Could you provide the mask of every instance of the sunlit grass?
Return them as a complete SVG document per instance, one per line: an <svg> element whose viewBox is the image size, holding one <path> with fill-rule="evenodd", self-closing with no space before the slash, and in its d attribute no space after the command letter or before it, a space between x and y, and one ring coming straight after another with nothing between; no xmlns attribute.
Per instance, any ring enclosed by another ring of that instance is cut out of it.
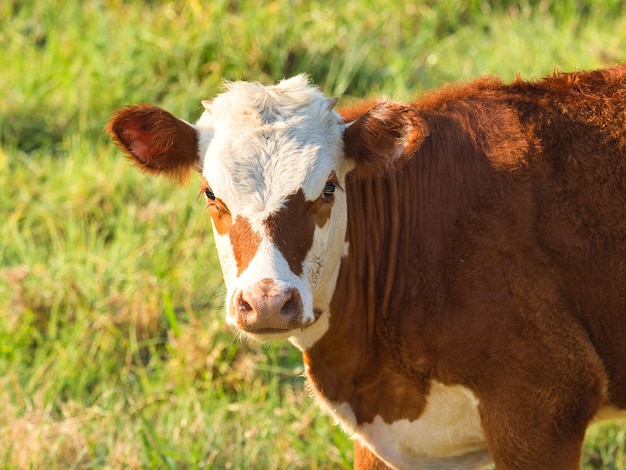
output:
<svg viewBox="0 0 626 470"><path fill-rule="evenodd" d="M490 73L511 80L518 71L525 77L538 77L552 70L599 67L624 60L626 28L622 2L521 2L418 2L364 0L340 2L279 0L262 4L250 1L123 2L119 1L7 1L0 3L0 125L0 281L0 468L348 468L352 458L351 442L305 391L299 354L288 344L266 346L242 344L223 323L221 274L202 200L196 200L198 179L181 188L137 174L104 137L102 129L113 109L128 103L153 102L190 121L200 115L200 100L219 92L223 78L271 81L307 71L328 95L338 95L343 102L355 97L378 94L405 100L421 90ZM624 431L618 424L592 428L585 452L586 468L624 468Z"/></svg>

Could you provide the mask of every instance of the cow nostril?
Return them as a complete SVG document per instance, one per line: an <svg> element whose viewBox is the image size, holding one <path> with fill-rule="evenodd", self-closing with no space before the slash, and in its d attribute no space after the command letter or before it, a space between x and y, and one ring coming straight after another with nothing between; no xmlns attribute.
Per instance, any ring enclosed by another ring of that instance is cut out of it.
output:
<svg viewBox="0 0 626 470"><path fill-rule="evenodd" d="M297 307L296 307L294 299L292 298L287 301L283 307L282 307L280 312L283 317L293 317L296 312Z"/></svg>
<svg viewBox="0 0 626 470"><path fill-rule="evenodd" d="M302 302L299 294L297 290L292 289L288 299L281 308L280 312L281 316L286 318L295 319L299 318L302 308Z"/></svg>
<svg viewBox="0 0 626 470"><path fill-rule="evenodd" d="M239 311L245 312L249 312L253 310L253 308L244 298L243 293L240 293L237 299L237 307Z"/></svg>

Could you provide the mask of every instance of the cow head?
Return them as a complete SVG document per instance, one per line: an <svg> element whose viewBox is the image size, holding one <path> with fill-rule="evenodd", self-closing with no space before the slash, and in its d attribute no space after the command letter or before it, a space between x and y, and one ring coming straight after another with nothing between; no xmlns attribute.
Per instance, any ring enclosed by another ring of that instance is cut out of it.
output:
<svg viewBox="0 0 626 470"><path fill-rule="evenodd" d="M415 139L411 137L412 125L407 119L394 117L401 110L383 102L350 125L333 110L336 100L326 98L301 75L269 87L243 82L229 83L227 91L210 102L203 101L205 111L195 125L189 124L154 106L140 105L123 108L108 122L107 131L141 171L183 179L194 168L202 173L202 192L206 198L227 290L226 306L228 322L250 336L260 339L290 338L301 349L311 346L328 329L330 313L329 309L346 243L347 212L346 175L356 167L364 174L380 171L398 161Z"/></svg>

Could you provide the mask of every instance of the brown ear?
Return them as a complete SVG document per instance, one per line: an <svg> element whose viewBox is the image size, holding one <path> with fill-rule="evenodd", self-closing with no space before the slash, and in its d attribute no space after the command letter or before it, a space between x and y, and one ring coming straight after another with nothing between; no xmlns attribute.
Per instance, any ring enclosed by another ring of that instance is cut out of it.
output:
<svg viewBox="0 0 626 470"><path fill-rule="evenodd" d="M356 166L352 173L359 177L386 174L401 165L415 154L429 133L426 123L419 115L416 110L404 105L388 102L384 102L371 108L348 126L345 131L344 140L346 157L355 161Z"/></svg>
<svg viewBox="0 0 626 470"><path fill-rule="evenodd" d="M142 104L123 108L117 111L108 123L105 130L112 138L114 142L140 170L153 174L163 174L168 177L182 181L187 178L191 169L199 163L198 135L195 128L162 109L152 105Z"/></svg>

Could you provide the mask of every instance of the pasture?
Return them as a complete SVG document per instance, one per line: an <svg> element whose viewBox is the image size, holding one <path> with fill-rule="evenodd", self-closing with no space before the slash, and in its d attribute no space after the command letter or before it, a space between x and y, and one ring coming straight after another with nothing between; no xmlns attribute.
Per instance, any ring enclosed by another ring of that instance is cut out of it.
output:
<svg viewBox="0 0 626 470"><path fill-rule="evenodd" d="M308 73L327 95L340 96L340 105L355 98L376 95L402 100L448 82L494 73L509 82L519 72L524 78L539 77L551 71L595 68L626 61L626 4L623 0L421 1L388 0L383 8L374 0L327 2L312 0L256 2L246 0L157 2L108 0L5 1L0 6L0 181L0 385L0 468L81 468L255 468L282 469L351 468L352 443L307 394L299 352L289 344L258 345L243 343L224 326L222 310L223 285L203 200L198 198L198 177L180 189L168 182L149 179L134 171L101 131L115 107L149 101L193 122L201 112L200 101L220 91L222 79L272 81L301 72ZM584 469L626 469L626 427L619 423L595 427L589 432L584 458Z"/></svg>

